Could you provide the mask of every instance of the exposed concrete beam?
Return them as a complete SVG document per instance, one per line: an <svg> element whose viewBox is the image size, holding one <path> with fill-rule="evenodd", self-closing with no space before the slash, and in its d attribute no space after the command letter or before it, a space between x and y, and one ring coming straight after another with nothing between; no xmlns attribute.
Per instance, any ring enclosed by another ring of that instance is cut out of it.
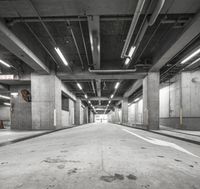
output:
<svg viewBox="0 0 200 189"><path fill-rule="evenodd" d="M89 16L88 18L89 34L91 47L93 62L95 70L96 69L100 69L100 25L99 16Z"/></svg>
<svg viewBox="0 0 200 189"><path fill-rule="evenodd" d="M158 71L172 58L179 52L193 39L200 33L200 11L186 27L180 36L175 39L175 40L173 39L167 42L167 44L163 46L163 48L158 52L160 52L158 56L154 58L152 69L151 67L150 72L154 72Z"/></svg>
<svg viewBox="0 0 200 189"><path fill-rule="evenodd" d="M96 79L113 80L125 80L138 79L142 79L148 74L145 72L140 72L130 73L112 74L98 74L87 72L81 72L77 73L58 73L57 76L62 80L70 80L74 79L81 80L85 80L92 79L90 80Z"/></svg>
<svg viewBox="0 0 200 189"><path fill-rule="evenodd" d="M103 101L107 101L111 99L107 97L99 97L101 98L97 97L93 97L89 98L88 100L93 101L98 101L99 100ZM115 101L122 100L122 97L116 97L112 98L112 101ZM88 101L87 100L87 99L83 98L80 100L84 101Z"/></svg>
<svg viewBox="0 0 200 189"><path fill-rule="evenodd" d="M96 105L93 107L98 108L104 108L104 109L108 107L104 105ZM109 106L111 108L115 106Z"/></svg>
<svg viewBox="0 0 200 189"><path fill-rule="evenodd" d="M47 66L31 51L16 35L10 30L8 28L1 20L0 23L0 43L7 49L14 54L37 72L49 73L50 72Z"/></svg>
<svg viewBox="0 0 200 189"><path fill-rule="evenodd" d="M135 82L133 84L124 94L125 99L126 98L132 95L138 88L142 86L143 82L141 79L139 80L138 80Z"/></svg>
<svg viewBox="0 0 200 189"><path fill-rule="evenodd" d="M89 16L88 19L89 34L91 50L92 54L93 63L94 69L100 69L100 21L99 16ZM97 96L100 97L101 97L101 81L102 80L98 79L96 81L97 92ZM99 99L99 104L101 103Z"/></svg>
<svg viewBox="0 0 200 189"><path fill-rule="evenodd" d="M0 84L0 91L8 91L9 90L9 86L4 84Z"/></svg>

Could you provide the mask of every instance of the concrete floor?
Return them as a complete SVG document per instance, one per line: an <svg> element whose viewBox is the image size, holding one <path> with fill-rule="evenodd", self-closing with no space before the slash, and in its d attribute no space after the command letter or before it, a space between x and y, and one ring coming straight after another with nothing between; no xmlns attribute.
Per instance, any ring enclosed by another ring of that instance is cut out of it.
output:
<svg viewBox="0 0 200 189"><path fill-rule="evenodd" d="M150 188L155 189L170 189L168 188L177 189L200 189L200 146L140 130L134 129L112 124L88 124L88 125L60 131L39 137L6 146L0 147L0 188L3 189L101 189L109 189L113 188L120 189L135 189L137 188L146 189Z"/></svg>

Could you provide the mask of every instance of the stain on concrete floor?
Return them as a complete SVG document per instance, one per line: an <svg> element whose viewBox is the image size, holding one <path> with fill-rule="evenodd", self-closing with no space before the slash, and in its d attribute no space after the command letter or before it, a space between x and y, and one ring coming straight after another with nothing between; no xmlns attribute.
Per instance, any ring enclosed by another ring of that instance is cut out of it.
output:
<svg viewBox="0 0 200 189"><path fill-rule="evenodd" d="M69 151L67 150L63 150L59 152L63 153L67 153Z"/></svg>
<svg viewBox="0 0 200 189"><path fill-rule="evenodd" d="M129 180L137 180L137 177L135 175L131 174L130 174L126 176Z"/></svg>
<svg viewBox="0 0 200 189"><path fill-rule="evenodd" d="M77 173L77 170L79 169L75 168L74 169L70 169L68 172L68 176L69 175Z"/></svg>
<svg viewBox="0 0 200 189"><path fill-rule="evenodd" d="M165 157L160 155L156 157L163 158Z"/></svg>
<svg viewBox="0 0 200 189"><path fill-rule="evenodd" d="M47 163L80 163L80 161L70 160L61 159L57 158L48 158L50 157L46 158L45 160L42 160Z"/></svg>
<svg viewBox="0 0 200 189"><path fill-rule="evenodd" d="M177 162L182 162L182 161L178 159L173 159Z"/></svg>
<svg viewBox="0 0 200 189"><path fill-rule="evenodd" d="M63 164L59 165L56 167L59 169L64 169L65 167L65 165Z"/></svg>
<svg viewBox="0 0 200 189"><path fill-rule="evenodd" d="M113 175L106 176L102 176L101 175L100 180L107 182L112 182L116 180L124 180L124 176L125 175L116 173ZM131 174L130 174L126 176L128 179L132 180L136 180L137 178L135 175Z"/></svg>

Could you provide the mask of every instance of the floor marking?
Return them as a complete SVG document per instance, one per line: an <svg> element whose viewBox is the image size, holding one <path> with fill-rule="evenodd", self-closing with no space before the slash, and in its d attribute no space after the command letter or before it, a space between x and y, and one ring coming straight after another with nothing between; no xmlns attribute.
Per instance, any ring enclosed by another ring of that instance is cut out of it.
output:
<svg viewBox="0 0 200 189"><path fill-rule="evenodd" d="M146 138L141 136L126 129L121 129L139 138L152 144L158 145L160 146L164 146L173 148L180 151L188 154L192 156L200 158L200 157L194 154L179 146L173 143L157 139L149 137Z"/></svg>

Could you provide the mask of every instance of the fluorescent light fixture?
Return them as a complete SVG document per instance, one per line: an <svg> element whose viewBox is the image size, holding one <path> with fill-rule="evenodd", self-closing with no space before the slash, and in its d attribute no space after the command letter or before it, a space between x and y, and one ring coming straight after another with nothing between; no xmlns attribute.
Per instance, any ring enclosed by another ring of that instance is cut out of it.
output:
<svg viewBox="0 0 200 189"><path fill-rule="evenodd" d="M68 66L68 63L62 53L58 47L55 47L55 50L65 65Z"/></svg>
<svg viewBox="0 0 200 189"><path fill-rule="evenodd" d="M2 95L0 95L0 98L6 99L10 100L10 97Z"/></svg>
<svg viewBox="0 0 200 189"><path fill-rule="evenodd" d="M132 46L128 54L129 57L131 58L132 57L134 52L136 48L135 46Z"/></svg>
<svg viewBox="0 0 200 189"><path fill-rule="evenodd" d="M114 97L113 93L110 97L112 99Z"/></svg>
<svg viewBox="0 0 200 189"><path fill-rule="evenodd" d="M130 58L126 58L125 63L125 65L128 65L130 61Z"/></svg>
<svg viewBox="0 0 200 189"><path fill-rule="evenodd" d="M119 89L118 88L120 84L120 82L117 82L115 86L115 89Z"/></svg>
<svg viewBox="0 0 200 189"><path fill-rule="evenodd" d="M78 82L77 85L80 90L82 90L82 88L80 84Z"/></svg>
<svg viewBox="0 0 200 189"><path fill-rule="evenodd" d="M195 63L200 61L200 58L197 58L197 59L192 62L192 63L188 65L188 67L194 64L195 64Z"/></svg>
<svg viewBox="0 0 200 189"><path fill-rule="evenodd" d="M5 66L10 68L11 66L7 63L4 61L0 59L0 63L4 65Z"/></svg>
<svg viewBox="0 0 200 189"><path fill-rule="evenodd" d="M15 97L16 96L18 95L18 92L12 92L11 95Z"/></svg>
<svg viewBox="0 0 200 189"><path fill-rule="evenodd" d="M200 48L198 49L186 58L182 61L181 60L181 64L183 64L190 60L198 54L200 53Z"/></svg>
<svg viewBox="0 0 200 189"><path fill-rule="evenodd" d="M87 100L88 96L85 94L86 95L84 95Z"/></svg>
<svg viewBox="0 0 200 189"><path fill-rule="evenodd" d="M88 101L89 104L91 104L91 101Z"/></svg>
<svg viewBox="0 0 200 189"><path fill-rule="evenodd" d="M4 105L10 106L11 104L10 103L6 103L5 101Z"/></svg>
<svg viewBox="0 0 200 189"><path fill-rule="evenodd" d="M111 103L110 99L108 103L110 104Z"/></svg>
<svg viewBox="0 0 200 189"><path fill-rule="evenodd" d="M138 98L137 98L133 101L136 102L140 99Z"/></svg>

